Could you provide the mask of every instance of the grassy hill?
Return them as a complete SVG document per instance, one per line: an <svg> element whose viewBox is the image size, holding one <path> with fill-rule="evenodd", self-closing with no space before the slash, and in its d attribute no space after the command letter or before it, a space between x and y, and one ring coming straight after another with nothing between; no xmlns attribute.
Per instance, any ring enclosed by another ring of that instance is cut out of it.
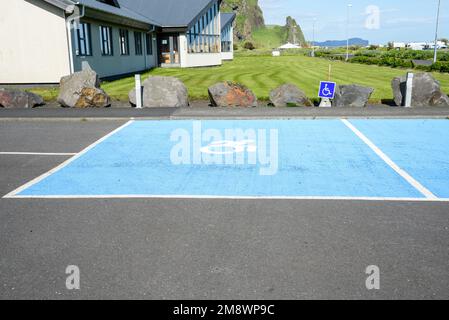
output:
<svg viewBox="0 0 449 320"><path fill-rule="evenodd" d="M260 7L259 8L258 0L224 0L221 7L223 12L235 12L237 16L235 24L235 36L236 40L249 40L252 38L252 34L254 30L265 27L263 13Z"/></svg>
<svg viewBox="0 0 449 320"><path fill-rule="evenodd" d="M222 4L222 12L233 12L237 15L235 24L234 35L236 42L241 44L247 41L253 41L257 48L274 48L286 43L286 42L299 43L304 46L306 43L302 29L292 17L287 17L285 26L265 26L263 13L259 5L258 0L224 0Z"/></svg>
<svg viewBox="0 0 449 320"><path fill-rule="evenodd" d="M262 49L270 49L279 47L287 42L294 43L298 43L303 46L307 46L305 38L300 26L296 22L293 18L287 17L286 26L270 25L266 26L253 31L252 38L254 43L257 48Z"/></svg>
<svg viewBox="0 0 449 320"><path fill-rule="evenodd" d="M287 33L285 28L277 25L267 25L266 27L257 29L253 33L252 37L255 44L257 48L265 48L269 49L276 48L284 44L287 38Z"/></svg>

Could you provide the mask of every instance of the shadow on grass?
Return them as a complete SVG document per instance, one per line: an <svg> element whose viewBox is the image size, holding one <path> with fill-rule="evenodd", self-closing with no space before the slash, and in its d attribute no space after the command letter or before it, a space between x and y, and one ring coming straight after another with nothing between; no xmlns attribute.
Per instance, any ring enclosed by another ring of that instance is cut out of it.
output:
<svg viewBox="0 0 449 320"><path fill-rule="evenodd" d="M397 107L397 106L394 100L392 99L381 99L381 103L384 105L386 105L392 107Z"/></svg>

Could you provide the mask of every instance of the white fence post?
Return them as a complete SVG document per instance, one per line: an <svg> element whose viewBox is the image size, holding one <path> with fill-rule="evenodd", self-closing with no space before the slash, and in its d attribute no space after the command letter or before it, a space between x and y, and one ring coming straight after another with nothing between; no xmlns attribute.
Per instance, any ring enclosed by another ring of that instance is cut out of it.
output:
<svg viewBox="0 0 449 320"><path fill-rule="evenodd" d="M141 76L140 74L136 74L135 77L135 82L136 100L136 107L137 109L141 109L142 107L142 95L141 80Z"/></svg>
<svg viewBox="0 0 449 320"><path fill-rule="evenodd" d="M410 73L407 74L406 91L405 103L405 107L409 108L412 107L412 100L413 84L414 74L410 72Z"/></svg>

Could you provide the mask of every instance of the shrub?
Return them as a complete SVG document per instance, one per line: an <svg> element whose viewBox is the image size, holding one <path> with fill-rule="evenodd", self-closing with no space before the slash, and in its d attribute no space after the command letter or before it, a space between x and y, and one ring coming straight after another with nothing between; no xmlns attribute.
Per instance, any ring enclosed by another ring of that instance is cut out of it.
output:
<svg viewBox="0 0 449 320"><path fill-rule="evenodd" d="M449 73L449 63L447 62L437 62L431 65L430 69L432 71L444 72Z"/></svg>
<svg viewBox="0 0 449 320"><path fill-rule="evenodd" d="M438 60L440 61L444 61L449 62L449 52L441 52L443 53L439 53L438 56Z"/></svg>
<svg viewBox="0 0 449 320"><path fill-rule="evenodd" d="M357 45L350 45L349 48L352 52L353 51L357 50L361 48L361 46Z"/></svg>
<svg viewBox="0 0 449 320"><path fill-rule="evenodd" d="M375 57L359 56L357 56L349 60L351 61L349 62L358 63L370 65L377 65L380 63L380 59Z"/></svg>
<svg viewBox="0 0 449 320"><path fill-rule="evenodd" d="M360 51L356 53L355 52L355 56L361 56L374 57L378 57L382 55L382 52L375 50L366 50L364 51Z"/></svg>
<svg viewBox="0 0 449 320"><path fill-rule="evenodd" d="M249 42L247 42L244 44L244 48L248 50L252 50L256 49L253 43L248 41Z"/></svg>
<svg viewBox="0 0 449 320"><path fill-rule="evenodd" d="M400 50L390 50L379 48L375 49L374 47L369 49L365 48L361 48L354 52L354 57L350 59L350 63L357 63L370 65L389 66L387 67L413 69L413 68L424 71L448 72L449 64L449 52L443 51L438 52L438 63L432 66L415 66L411 60L432 60L434 52L431 50L424 50L422 51L406 49ZM334 60L345 60L346 48L337 48L335 49L318 50L314 53L316 57Z"/></svg>

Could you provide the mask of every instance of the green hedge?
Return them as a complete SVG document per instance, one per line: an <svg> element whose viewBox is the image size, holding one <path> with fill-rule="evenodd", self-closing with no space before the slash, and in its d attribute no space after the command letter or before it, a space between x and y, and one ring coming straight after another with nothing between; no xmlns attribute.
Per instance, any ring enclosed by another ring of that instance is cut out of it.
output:
<svg viewBox="0 0 449 320"><path fill-rule="evenodd" d="M356 56L349 61L352 63L359 63L371 65L387 66L395 68L399 67L404 68L413 68L413 64L412 64L411 60L402 59L393 57L386 56L376 57Z"/></svg>
<svg viewBox="0 0 449 320"><path fill-rule="evenodd" d="M418 70L428 72L436 72L449 73L449 62L448 62L442 61L444 62L439 62L435 63L430 66L415 66L415 69Z"/></svg>
<svg viewBox="0 0 449 320"><path fill-rule="evenodd" d="M424 71L449 72L449 52L438 52L438 62L430 66L415 66L411 60L429 60L433 59L433 51L396 50L387 51L375 50L362 50L355 53L355 57L350 60L350 62L371 65L387 66L397 68L413 68Z"/></svg>
<svg viewBox="0 0 449 320"><path fill-rule="evenodd" d="M437 62L433 64L430 68L431 71L437 71L442 72L449 73L449 62L441 61L443 62Z"/></svg>

